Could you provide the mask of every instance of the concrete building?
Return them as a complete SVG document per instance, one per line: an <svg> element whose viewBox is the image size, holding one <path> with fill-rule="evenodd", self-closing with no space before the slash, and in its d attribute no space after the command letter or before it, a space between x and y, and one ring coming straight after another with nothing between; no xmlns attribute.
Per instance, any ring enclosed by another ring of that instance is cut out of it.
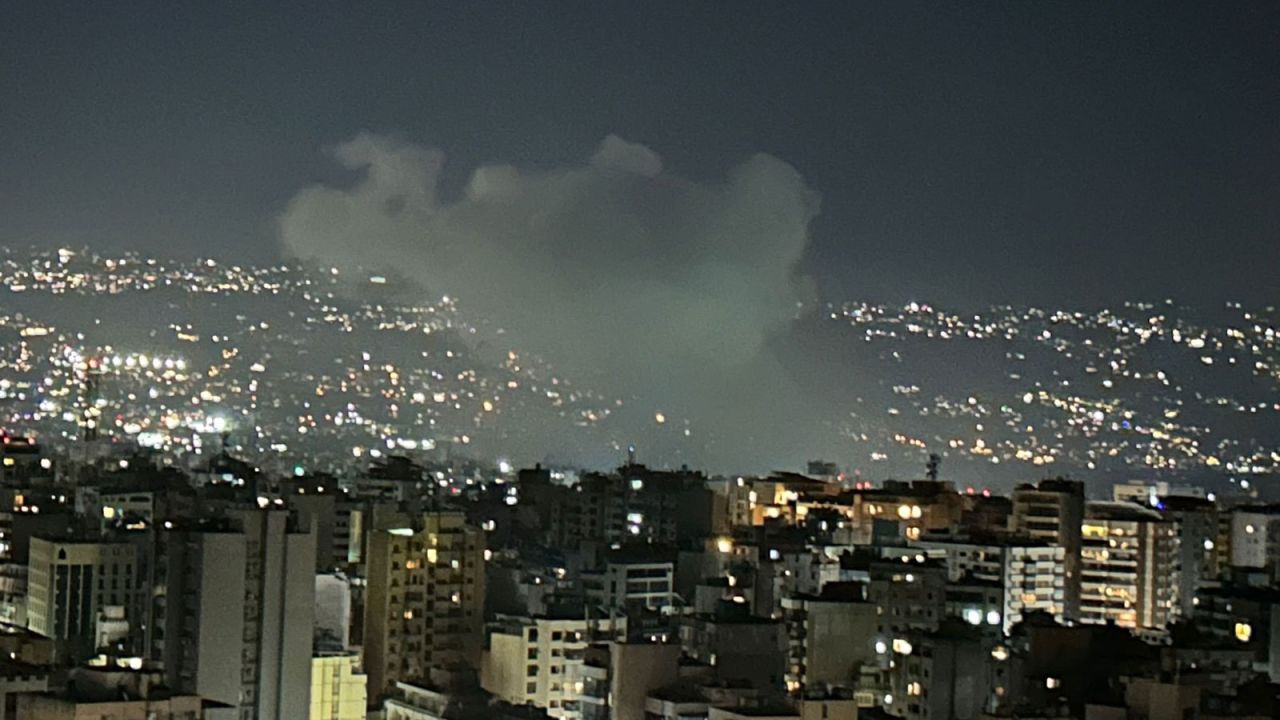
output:
<svg viewBox="0 0 1280 720"><path fill-rule="evenodd" d="M894 642L895 661L890 669L891 683L882 700L885 709L893 715L911 720L975 720L987 709L994 681L990 652L997 641L990 634L955 621L950 621L937 632Z"/></svg>
<svg viewBox="0 0 1280 720"><path fill-rule="evenodd" d="M1175 525L1155 511L1131 503L1089 502L1082 527L1081 580L1081 621L1091 623L1114 623L1124 627L1163 630L1178 614L1178 539Z"/></svg>
<svg viewBox="0 0 1280 720"><path fill-rule="evenodd" d="M884 560L872 563L869 570L871 580L868 589L868 599L876 606L881 635L903 630L933 631L937 628L946 615L946 598L947 570L945 564L939 561L924 559L922 555L920 561L905 557L906 562Z"/></svg>
<svg viewBox="0 0 1280 720"><path fill-rule="evenodd" d="M791 597L783 601L788 640L788 654L786 685L789 692L803 695L809 689L829 687L854 687L859 666L874 662L876 657L875 646L878 633L878 618L875 605L862 597L863 585L839 583L827 585L821 595Z"/></svg>
<svg viewBox="0 0 1280 720"><path fill-rule="evenodd" d="M130 543L69 539L48 539L37 537L31 539L28 580L27 621L30 629L55 641L58 658L77 663L96 654L98 621L108 607L126 607L132 615L138 608L137 576L138 549Z"/></svg>
<svg viewBox="0 0 1280 720"><path fill-rule="evenodd" d="M1124 703L1120 717L1127 718L1133 717L1148 720L1183 720L1200 717L1202 688L1190 683L1167 682L1143 677L1130 677L1121 679L1124 686ZM1105 717L1097 706L1090 705L1087 709L1088 714Z"/></svg>
<svg viewBox="0 0 1280 720"><path fill-rule="evenodd" d="M1061 624L1067 621L1067 604L1069 593L1067 550L1063 547L1055 545L1012 545L1007 548L1004 569L1004 612L1003 623L1005 632L1026 617L1029 612L1046 612Z"/></svg>
<svg viewBox="0 0 1280 720"><path fill-rule="evenodd" d="M32 665L52 665L55 661L55 644L53 640L21 626L0 623L0 659L7 659Z"/></svg>
<svg viewBox="0 0 1280 720"><path fill-rule="evenodd" d="M199 696L173 692L164 686L158 673L131 671L78 668L71 671L65 689L55 692L21 695L17 697L16 717L26 720L199 720L214 717L212 713L206 714L207 703Z"/></svg>
<svg viewBox="0 0 1280 720"><path fill-rule="evenodd" d="M0 720L23 720L17 715L20 695L30 693L45 693L49 688L49 681L52 668L47 665L36 665L16 660L7 659L7 653L0 657Z"/></svg>
<svg viewBox="0 0 1280 720"><path fill-rule="evenodd" d="M948 578L946 614L974 624L1001 624L1006 631L1031 611L1047 612L1060 622L1066 621L1067 579L1066 549L1024 537L994 537L983 541L959 539L925 539L915 544L931 558L939 557L946 561Z"/></svg>
<svg viewBox="0 0 1280 720"><path fill-rule="evenodd" d="M371 531L367 551L367 588L365 596L363 631L364 666L369 678L370 699L380 703L383 695L399 681L424 677L432 667L479 667L483 637L485 584L485 550L482 530L468 524L463 512L431 511L424 513L415 526Z"/></svg>
<svg viewBox="0 0 1280 720"><path fill-rule="evenodd" d="M514 705L497 700L478 686L473 673L462 674L434 671L429 678L412 682L397 682L384 701L382 717L386 720L548 720L549 716L544 710L528 705Z"/></svg>
<svg viewBox="0 0 1280 720"><path fill-rule="evenodd" d="M771 706L733 707L710 707L707 716L707 720L800 720L800 715L795 709L785 706Z"/></svg>
<svg viewBox="0 0 1280 720"><path fill-rule="evenodd" d="M257 720L293 720L309 714L315 582L313 536L291 526L284 511L254 510L224 521L168 530L159 536L155 565L156 582L152 604L153 644L150 656L164 664L167 685L175 691L197 695L235 708L235 717Z"/></svg>
<svg viewBox="0 0 1280 720"><path fill-rule="evenodd" d="M715 615L682 617L679 626L680 639L687 653L693 660L710 666L716 678L725 682L745 684L761 691L783 692L785 688L787 649L786 626L779 621L755 617L748 613L745 604Z"/></svg>
<svg viewBox="0 0 1280 720"><path fill-rule="evenodd" d="M1269 505L1241 507L1232 511L1230 521L1230 563L1232 567L1261 569L1266 568L1273 571L1280 560L1280 506Z"/></svg>
<svg viewBox="0 0 1280 720"><path fill-rule="evenodd" d="M647 697L653 691L676 682L679 676L680 645L672 643L633 643L612 641L590 646L585 651L581 672L584 685L581 697L582 720L646 720L645 707Z"/></svg>
<svg viewBox="0 0 1280 720"><path fill-rule="evenodd" d="M110 527L150 526L165 518L191 516L194 500L194 492L183 483L156 487L146 487L103 489L100 493L98 501L101 505L101 527L104 531ZM172 482L175 478L165 478Z"/></svg>
<svg viewBox="0 0 1280 720"><path fill-rule="evenodd" d="M667 559L662 559L653 552L623 548L610 554L598 571L582 573L582 583L588 602L622 612L632 610L661 610L673 606L674 563Z"/></svg>
<svg viewBox="0 0 1280 720"><path fill-rule="evenodd" d="M1003 623L1005 600L1005 591L1003 583L999 581L990 581L973 578L966 578L947 584L945 591L945 617L964 621L973 626L1001 627Z"/></svg>
<svg viewBox="0 0 1280 720"><path fill-rule="evenodd" d="M352 556L353 528L353 513L358 514L366 504L355 500L346 492L339 487L339 482L335 477L324 475L309 475L290 479L283 484L284 499L288 508L296 513L300 529L311 528L318 539L316 573L350 572L350 565L358 559Z"/></svg>
<svg viewBox="0 0 1280 720"><path fill-rule="evenodd" d="M1219 535L1221 520L1219 510L1215 504L1203 497L1175 496L1160 499L1160 511L1174 523L1179 540L1178 560L1179 576L1178 598L1180 615L1186 617L1192 615L1195 595L1201 585L1218 580L1223 571L1219 561L1219 545L1223 542Z"/></svg>
<svg viewBox="0 0 1280 720"><path fill-rule="evenodd" d="M911 546L922 549L927 557L941 559L946 563L948 582L954 582L966 578L993 581L1001 581L1004 575L1005 557L1005 544L998 539L982 540L955 538L935 538L926 536Z"/></svg>
<svg viewBox="0 0 1280 720"><path fill-rule="evenodd" d="M855 543L866 544L873 542L880 527L887 523L897 535L910 541L914 541L929 533L947 530L963 522L965 498L956 492L953 484L946 482L919 480L910 482L898 481L886 481L880 488L857 491L853 494L849 517L858 527L854 535Z"/></svg>
<svg viewBox="0 0 1280 720"><path fill-rule="evenodd" d="M1206 494L1203 489L1189 485L1175 485L1165 481L1150 481L1132 480L1127 482L1115 483L1112 488L1112 500L1118 502L1131 502L1156 508L1163 500L1172 496L1177 496L1189 498L1205 498Z"/></svg>
<svg viewBox="0 0 1280 720"><path fill-rule="evenodd" d="M1248 649L1256 660L1247 667L1251 671L1266 672L1271 682L1280 682L1280 591L1271 580L1269 574L1259 571L1253 573L1237 571L1219 586L1201 588L1196 597L1193 618L1197 628L1209 639L1212 647Z"/></svg>
<svg viewBox="0 0 1280 720"><path fill-rule="evenodd" d="M0 623L19 625L23 627L27 626L27 617L26 610L28 589L27 585L28 575L28 566L24 563L12 563L0 563Z"/></svg>
<svg viewBox="0 0 1280 720"><path fill-rule="evenodd" d="M517 705L528 704L546 710L551 717L573 720L581 716L581 696L584 690L583 667L585 650L591 643L625 638L626 618L611 618L598 613L591 618L579 609L533 618L501 617L488 634L488 646L484 653L480 679L481 686L500 700Z"/></svg>
<svg viewBox="0 0 1280 720"><path fill-rule="evenodd" d="M315 596L316 600L315 619L315 634L317 638L344 650L350 647L353 604L351 582L344 574L319 574L315 576Z"/></svg>
<svg viewBox="0 0 1280 720"><path fill-rule="evenodd" d="M682 666L680 680L666 687L660 688L650 693L645 702L646 720L686 720L690 718L706 718L712 709L747 708L758 711L762 709L762 698L769 697L775 701L771 705L775 708L782 702L778 695L771 693L763 693L746 682L720 680L713 677L712 668L702 665Z"/></svg>
<svg viewBox="0 0 1280 720"><path fill-rule="evenodd" d="M312 658L309 720L365 720L367 711L367 677L360 671L360 657L354 653L339 652L321 654Z"/></svg>
<svg viewBox="0 0 1280 720"><path fill-rule="evenodd" d="M699 535L719 526L714 517L719 510L713 492L706 487L706 476L689 470L672 471L653 470L630 461L612 473L585 473L573 487L556 483L548 472L538 469L521 471L521 505L528 504L538 518L536 524L547 546L574 547L583 541L602 541L610 543L645 542L673 546L683 535Z"/></svg>
<svg viewBox="0 0 1280 720"><path fill-rule="evenodd" d="M1037 486L1023 485L1014 490L1009 530L1016 536L1027 537L1047 545L1056 545L1064 548L1065 576L1063 616L1069 620L1078 619L1080 611L1080 576L1081 524L1084 518L1085 496L1083 482L1056 479L1041 481Z"/></svg>

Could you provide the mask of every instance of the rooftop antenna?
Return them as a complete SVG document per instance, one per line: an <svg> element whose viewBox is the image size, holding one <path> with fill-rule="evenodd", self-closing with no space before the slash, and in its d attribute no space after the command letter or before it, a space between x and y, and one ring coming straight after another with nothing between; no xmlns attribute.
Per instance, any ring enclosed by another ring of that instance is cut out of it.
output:
<svg viewBox="0 0 1280 720"><path fill-rule="evenodd" d="M928 480L936 482L939 477L939 470L941 462L941 457L936 453L930 453L927 465L927 470L926 475Z"/></svg>
<svg viewBox="0 0 1280 720"><path fill-rule="evenodd" d="M629 444L627 451L627 455L628 465L631 466L635 465L636 459L636 446L633 444Z"/></svg>

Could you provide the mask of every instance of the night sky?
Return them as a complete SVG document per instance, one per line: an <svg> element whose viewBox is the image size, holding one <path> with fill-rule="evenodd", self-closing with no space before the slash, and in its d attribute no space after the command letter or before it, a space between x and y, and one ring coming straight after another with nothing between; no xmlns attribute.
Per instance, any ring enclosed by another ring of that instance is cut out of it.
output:
<svg viewBox="0 0 1280 720"><path fill-rule="evenodd" d="M584 158L609 133L651 148L684 177L716 178L749 154L763 151L792 164L823 200L805 257L827 299L916 297L955 302L1038 301L1094 305L1119 297L1274 301L1280 200L1280 7L1273 3L421 3L261 7L252 3L6 3L0 13L0 238L9 245L77 245L268 259L277 254L275 216L298 188L318 180L342 181L323 151L366 129L442 149L449 159L444 182L459 186L477 164L498 162L538 168Z"/></svg>
<svg viewBox="0 0 1280 720"><path fill-rule="evenodd" d="M1280 5L1273 3L602 3L204 4L128 3L5 3L0 12L0 242L12 247L76 247L255 263L294 259L398 276L429 295L451 294L506 346L534 352L582 382L628 400L617 438L673 437L671 457L766 463L784 448L789 461L833 448L817 438L882 376L853 369L848 352L801 322L827 303L926 301L961 312L1006 302L1088 310L1163 299L1217 309L1229 300L1267 306L1280 297ZM922 380L965 374L946 365Z"/></svg>

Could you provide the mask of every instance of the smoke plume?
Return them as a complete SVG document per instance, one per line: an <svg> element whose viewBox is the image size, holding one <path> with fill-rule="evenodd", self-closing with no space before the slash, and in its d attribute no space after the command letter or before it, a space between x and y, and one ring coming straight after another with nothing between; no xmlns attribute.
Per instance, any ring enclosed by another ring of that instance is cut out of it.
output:
<svg viewBox="0 0 1280 720"><path fill-rule="evenodd" d="M761 456L789 441L788 382L769 349L769 340L786 331L806 297L806 280L795 273L808 242L808 226L818 209L818 198L792 166L766 154L750 156L716 182L697 182L666 170L660 157L649 148L609 135L586 161L535 171L497 164L476 168L458 197L443 198L440 185L445 159L440 151L381 135L363 133L333 149L333 158L358 178L350 187L311 186L296 193L278 220L285 250L301 259L405 277L434 294L456 296L463 311L504 329L504 343L542 356L574 380L625 399L611 429L617 441L646 443L665 459L734 467L769 462Z"/></svg>

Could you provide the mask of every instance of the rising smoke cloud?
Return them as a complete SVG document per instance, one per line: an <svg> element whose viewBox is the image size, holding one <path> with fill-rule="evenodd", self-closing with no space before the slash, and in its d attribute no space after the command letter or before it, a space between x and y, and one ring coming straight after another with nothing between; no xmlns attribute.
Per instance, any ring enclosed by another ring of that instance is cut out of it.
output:
<svg viewBox="0 0 1280 720"><path fill-rule="evenodd" d="M807 281L795 271L808 243L808 226L818 210L818 198L792 166L766 154L755 154L730 170L721 182L697 182L666 170L660 157L647 147L609 135L587 161L536 172L498 164L476 168L458 198L442 199L440 186L445 157L440 151L382 135L363 133L333 149L333 158L358 178L351 187L311 186L296 193L279 218L279 235L288 254L341 267L393 273L421 284L425 291L457 297L464 312L504 329L510 346L538 353L578 382L626 399L615 429L623 441L649 442L688 461L741 466L745 453L783 435L777 415L786 385L767 344L789 327L806 295ZM669 419L669 428L655 428L655 412Z"/></svg>

